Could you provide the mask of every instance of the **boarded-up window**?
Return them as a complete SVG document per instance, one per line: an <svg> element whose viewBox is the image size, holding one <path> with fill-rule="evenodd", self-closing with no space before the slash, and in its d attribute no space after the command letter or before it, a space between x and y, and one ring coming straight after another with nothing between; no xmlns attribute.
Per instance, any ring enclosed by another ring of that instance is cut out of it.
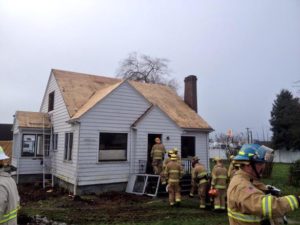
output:
<svg viewBox="0 0 300 225"><path fill-rule="evenodd" d="M99 161L123 161L127 160L127 133L100 133L99 144Z"/></svg>
<svg viewBox="0 0 300 225"><path fill-rule="evenodd" d="M48 101L48 112L52 111L54 108L54 91L50 93L49 92Z"/></svg>
<svg viewBox="0 0 300 225"><path fill-rule="evenodd" d="M65 143L64 156L64 160L68 160L68 161L72 160L72 156L73 140L73 133L65 133Z"/></svg>

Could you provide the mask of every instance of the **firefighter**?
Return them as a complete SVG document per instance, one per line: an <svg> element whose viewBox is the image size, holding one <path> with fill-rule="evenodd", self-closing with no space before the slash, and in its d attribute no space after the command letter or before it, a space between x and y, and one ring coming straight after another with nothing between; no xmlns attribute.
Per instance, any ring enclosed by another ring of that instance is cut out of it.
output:
<svg viewBox="0 0 300 225"><path fill-rule="evenodd" d="M172 150L168 150L167 152L168 158L166 158L163 162L163 166L162 171L160 176L161 182L164 186L166 184L166 180L164 172L167 164L171 161L171 155L175 154L174 153L174 151Z"/></svg>
<svg viewBox="0 0 300 225"><path fill-rule="evenodd" d="M214 189L214 188L217 190L218 194L214 199L214 210L221 211L225 210L226 209L225 204L226 206L226 197L227 181L228 177L227 176L227 170L223 165L222 159L220 158L215 158L216 165L214 167L212 171L212 175L211 188Z"/></svg>
<svg viewBox="0 0 300 225"><path fill-rule="evenodd" d="M199 163L199 160L197 156L194 156L191 161L191 189L189 195L189 197L193 198L194 196L194 194L197 188L197 182L195 182L194 170L196 165Z"/></svg>
<svg viewBox="0 0 300 225"><path fill-rule="evenodd" d="M17 225L17 214L19 207L19 196L16 184L12 177L11 176L7 171L6 173L6 167L4 163L4 160L9 159L9 158L4 152L2 147L0 145L0 224L9 225Z"/></svg>
<svg viewBox="0 0 300 225"><path fill-rule="evenodd" d="M180 179L182 178L183 174L183 170L181 166L177 161L177 156L174 154L172 154L170 158L171 161L167 164L164 172L165 176L166 179L168 183L167 190L169 194L169 202L170 206L175 206L173 205L179 206L181 201L181 196Z"/></svg>
<svg viewBox="0 0 300 225"><path fill-rule="evenodd" d="M181 163L181 158L178 153L178 149L175 147L172 149L174 154L175 154L177 158L177 161L180 165Z"/></svg>
<svg viewBox="0 0 300 225"><path fill-rule="evenodd" d="M269 154L263 146L259 147L256 145L249 145L242 148L234 159L240 166L240 168L233 177L229 185L227 193L228 214L230 225L262 225L279 224L278 219L282 219L287 212L292 211L299 208L300 201L299 196L289 195L281 197L277 197L266 193L266 186L260 180L264 170L266 160Z"/></svg>
<svg viewBox="0 0 300 225"><path fill-rule="evenodd" d="M238 164L234 163L233 158L236 156L232 155L230 157L230 164L228 170L228 174L227 174L229 179L231 179L235 173L238 169Z"/></svg>
<svg viewBox="0 0 300 225"><path fill-rule="evenodd" d="M206 207L205 200L206 202L206 192L208 184L208 175L206 170L203 164L200 163L198 157L196 157L194 158L198 161L197 162L194 166L193 174L192 177L194 178L194 182L198 187L198 195L200 199L200 209L205 209Z"/></svg>
<svg viewBox="0 0 300 225"><path fill-rule="evenodd" d="M166 152L164 145L161 142L159 137L155 138L155 143L152 148L151 152L152 164L154 174L158 175L162 172L162 168L163 164L164 155Z"/></svg>

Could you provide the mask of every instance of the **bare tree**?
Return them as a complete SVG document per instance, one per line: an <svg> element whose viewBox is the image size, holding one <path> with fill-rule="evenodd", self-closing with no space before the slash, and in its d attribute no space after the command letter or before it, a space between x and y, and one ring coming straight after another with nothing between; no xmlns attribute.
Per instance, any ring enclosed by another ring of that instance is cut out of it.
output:
<svg viewBox="0 0 300 225"><path fill-rule="evenodd" d="M168 86L177 91L179 85L177 81L173 78L169 80L170 73L170 69L169 71L168 64L169 60L162 58L153 58L147 55L143 54L139 55L135 52L129 54L127 58L126 58L120 63L120 67L118 70L117 77L122 77L120 78L138 81L148 83L163 84Z"/></svg>

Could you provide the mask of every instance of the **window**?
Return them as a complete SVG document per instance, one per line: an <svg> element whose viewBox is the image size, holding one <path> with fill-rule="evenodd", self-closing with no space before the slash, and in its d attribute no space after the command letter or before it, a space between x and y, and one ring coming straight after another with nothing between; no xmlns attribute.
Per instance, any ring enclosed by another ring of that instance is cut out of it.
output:
<svg viewBox="0 0 300 225"><path fill-rule="evenodd" d="M57 150L58 142L58 133L54 133L53 135L52 133L52 148L53 150Z"/></svg>
<svg viewBox="0 0 300 225"><path fill-rule="evenodd" d="M50 135L34 134L25 134L23 135L22 146L22 151L21 155L24 156L36 157L36 156L40 157L44 155L45 152L45 156L49 156L50 142ZM45 137L45 140L43 140L43 137Z"/></svg>
<svg viewBox="0 0 300 225"><path fill-rule="evenodd" d="M181 139L181 156L182 158L186 158L190 157L195 156L195 137L193 136L182 136Z"/></svg>
<svg viewBox="0 0 300 225"><path fill-rule="evenodd" d="M35 147L36 139L36 135L23 135L22 153L22 156L35 156Z"/></svg>
<svg viewBox="0 0 300 225"><path fill-rule="evenodd" d="M73 139L73 133L65 133L65 143L64 156L64 160L68 160L68 161L72 160L72 155Z"/></svg>
<svg viewBox="0 0 300 225"><path fill-rule="evenodd" d="M50 93L49 92L48 101L48 112L52 111L54 108L54 91Z"/></svg>
<svg viewBox="0 0 300 225"><path fill-rule="evenodd" d="M127 159L127 133L100 133L99 144L99 161L126 161Z"/></svg>

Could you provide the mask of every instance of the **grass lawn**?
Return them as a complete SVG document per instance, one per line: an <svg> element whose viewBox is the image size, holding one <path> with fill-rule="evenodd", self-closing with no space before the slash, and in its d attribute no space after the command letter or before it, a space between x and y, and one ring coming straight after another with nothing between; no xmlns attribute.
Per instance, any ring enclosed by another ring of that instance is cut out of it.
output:
<svg viewBox="0 0 300 225"><path fill-rule="evenodd" d="M20 214L28 216L39 215L43 215L50 219L57 221L62 221L68 224L122 224L127 225L132 224L173 225L177 224L184 225L229 225L226 213L217 213L210 211L206 211L198 209L199 203L197 198L190 198L183 196L182 204L180 208L170 208L166 197L153 198L124 194L119 194L115 193L110 195L92 196L85 196L77 202L65 195L54 196L39 200L26 202L22 207ZM274 164L272 176L270 179L264 179L264 183L273 185L281 189L284 194L299 194L299 189L288 185L288 173L289 165L285 164ZM295 224L295 221L300 221L300 210L288 214L288 218L292 220L291 224Z"/></svg>

